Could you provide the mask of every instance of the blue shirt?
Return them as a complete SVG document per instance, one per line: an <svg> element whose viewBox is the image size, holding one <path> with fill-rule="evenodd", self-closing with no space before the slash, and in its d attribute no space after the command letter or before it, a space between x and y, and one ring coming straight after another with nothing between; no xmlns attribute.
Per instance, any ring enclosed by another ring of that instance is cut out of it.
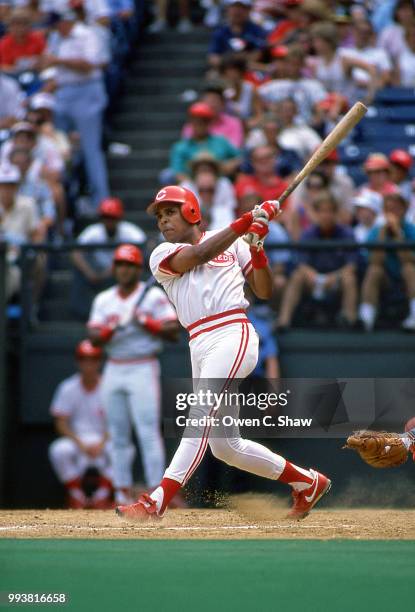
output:
<svg viewBox="0 0 415 612"><path fill-rule="evenodd" d="M192 138L181 140L174 144L171 150L170 157L170 166L175 173L189 174L189 162L197 155L203 151L208 151L213 157L219 161L225 161L239 156L240 151L230 143L227 139L220 135L209 135L204 141L197 141Z"/></svg>
<svg viewBox="0 0 415 612"><path fill-rule="evenodd" d="M228 24L220 26L213 32L209 47L208 53L221 55L226 53L244 50L249 51L261 49L265 48L266 44L266 32L261 27L250 21L247 21L241 33L237 33L233 32ZM245 44L245 49L238 49L233 46L233 41L243 40Z"/></svg>
<svg viewBox="0 0 415 612"><path fill-rule="evenodd" d="M386 252L385 265L388 274L395 278L400 278L401 263L399 258L396 253L396 252L390 251ZM404 237L404 241L415 241L415 225L406 221L404 221L401 225ZM367 242L375 242L379 241L379 233L383 226L376 226L371 229L367 238ZM385 241L387 241L386 237Z"/></svg>
<svg viewBox="0 0 415 612"><path fill-rule="evenodd" d="M278 357L279 351L276 339L273 334L271 325L272 317L272 313L267 305L254 305L248 310L247 314L259 337L259 352L257 364L252 374L254 376L265 377L266 373L266 360L270 357Z"/></svg>
<svg viewBox="0 0 415 612"><path fill-rule="evenodd" d="M337 270L348 264L357 264L357 250L346 250L339 248L340 249L328 250L298 251L298 258L299 262L313 267L319 273L324 274L332 272ZM323 236L318 226L314 225L303 232L299 242L315 240L322 241L327 240L346 241L355 242L353 231L350 227L338 224L336 224L330 236Z"/></svg>

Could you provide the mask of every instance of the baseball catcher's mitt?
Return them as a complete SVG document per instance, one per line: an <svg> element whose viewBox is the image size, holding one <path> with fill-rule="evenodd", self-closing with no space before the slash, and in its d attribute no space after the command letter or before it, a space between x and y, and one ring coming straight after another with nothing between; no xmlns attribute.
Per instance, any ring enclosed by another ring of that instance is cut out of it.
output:
<svg viewBox="0 0 415 612"><path fill-rule="evenodd" d="M372 431L368 430L361 430L354 433L347 438L346 445L342 448L356 450L364 461L372 467L379 468L397 467L405 463L408 456L408 451L401 438L398 434L394 433Z"/></svg>

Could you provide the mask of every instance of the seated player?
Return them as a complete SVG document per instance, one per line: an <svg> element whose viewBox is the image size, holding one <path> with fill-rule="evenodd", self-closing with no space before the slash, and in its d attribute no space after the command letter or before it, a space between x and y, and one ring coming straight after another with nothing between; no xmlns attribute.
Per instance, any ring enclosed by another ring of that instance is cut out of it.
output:
<svg viewBox="0 0 415 612"><path fill-rule="evenodd" d="M54 418L55 428L60 437L49 446L49 459L58 478L65 486L67 497L67 507L74 509L81 509L85 508L104 509L111 507L112 484L111 479L111 469L106 427L102 405L100 371L103 352L101 348L94 347L89 340L84 340L76 347L76 355L79 372L66 379L58 386L51 403L51 413ZM98 485L91 497L87 497L83 489L82 479L87 470L92 467L99 471Z"/></svg>

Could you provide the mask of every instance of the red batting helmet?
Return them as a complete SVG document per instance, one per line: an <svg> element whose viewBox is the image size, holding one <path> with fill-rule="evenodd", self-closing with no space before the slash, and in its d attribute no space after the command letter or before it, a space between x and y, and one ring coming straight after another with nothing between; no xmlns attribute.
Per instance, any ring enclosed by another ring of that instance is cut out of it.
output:
<svg viewBox="0 0 415 612"><path fill-rule="evenodd" d="M143 262L143 256L141 250L137 247L133 245L129 244L123 244L118 247L115 251L113 258L113 263L121 262L125 262L133 264L137 266L142 266Z"/></svg>
<svg viewBox="0 0 415 612"><path fill-rule="evenodd" d="M119 198L106 198L101 201L99 208L99 214L102 216L117 218L123 218L124 210L122 202Z"/></svg>
<svg viewBox="0 0 415 612"><path fill-rule="evenodd" d="M75 353L78 359L86 358L90 358L99 359L102 357L103 353L102 349L93 345L89 340L83 340L77 345Z"/></svg>
<svg viewBox="0 0 415 612"><path fill-rule="evenodd" d="M183 187L177 186L166 186L158 192L154 200L147 209L148 214L155 214L158 205L166 203L170 203L181 204L180 208L182 216L188 223L193 224L200 222L201 218L200 206L196 197L192 191Z"/></svg>
<svg viewBox="0 0 415 612"><path fill-rule="evenodd" d="M412 164L412 158L410 154L406 151L401 149L396 149L391 152L389 158L390 162L394 163L401 166L407 170L409 170Z"/></svg>

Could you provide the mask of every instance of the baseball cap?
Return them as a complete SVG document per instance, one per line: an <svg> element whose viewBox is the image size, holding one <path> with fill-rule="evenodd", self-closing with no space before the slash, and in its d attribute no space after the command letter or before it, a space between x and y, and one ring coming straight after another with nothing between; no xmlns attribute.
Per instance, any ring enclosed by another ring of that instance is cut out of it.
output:
<svg viewBox="0 0 415 612"><path fill-rule="evenodd" d="M356 197L352 199L352 205L356 207L362 207L367 208L378 214L380 213L382 206L382 196L379 194L367 189L363 189L358 193Z"/></svg>
<svg viewBox="0 0 415 612"><path fill-rule="evenodd" d="M408 170L412 164L412 156L406 151L402 149L396 149L391 152L389 158L390 162L394 163Z"/></svg>
<svg viewBox="0 0 415 612"><path fill-rule="evenodd" d="M14 124L11 129L11 134L14 135L20 132L26 132L32 133L36 132L34 126L30 123L26 121L22 121Z"/></svg>
<svg viewBox="0 0 415 612"><path fill-rule="evenodd" d="M368 156L364 164L364 169L367 171L385 170L389 169L389 161L385 154L379 153L373 153Z"/></svg>
<svg viewBox="0 0 415 612"><path fill-rule="evenodd" d="M349 107L349 103L347 97L339 93L335 92L330 92L324 99L317 103L318 107L324 110L329 110L339 103L341 113L342 112L347 112Z"/></svg>
<svg viewBox="0 0 415 612"><path fill-rule="evenodd" d="M283 45L276 45L271 48L270 53L272 57L273 58L278 59L282 59L288 56L289 50L287 46Z"/></svg>
<svg viewBox="0 0 415 612"><path fill-rule="evenodd" d="M394 197L398 198L407 205L408 205L408 201L403 192L399 187L399 186L395 184L391 184L385 193L383 194L384 200L387 198Z"/></svg>
<svg viewBox="0 0 415 612"><path fill-rule="evenodd" d="M103 354L103 350L99 347L95 346L87 339L82 341L77 345L75 353L78 359L87 358L100 359Z"/></svg>
<svg viewBox="0 0 415 612"><path fill-rule="evenodd" d="M102 200L99 206L99 212L100 216L107 217L111 217L117 219L122 218L124 214L124 210L122 202L119 198L107 198Z"/></svg>
<svg viewBox="0 0 415 612"><path fill-rule="evenodd" d="M214 112L212 108L207 104L203 102L197 102L192 104L188 110L189 116L194 117L208 119L214 119Z"/></svg>
<svg viewBox="0 0 415 612"><path fill-rule="evenodd" d="M46 109L50 110L54 110L56 105L54 96L48 93L38 93L33 96L30 101L30 108L33 110Z"/></svg>
<svg viewBox="0 0 415 612"><path fill-rule="evenodd" d="M21 178L21 174L19 169L15 166L11 164L4 163L0 165L0 184L17 184Z"/></svg>

